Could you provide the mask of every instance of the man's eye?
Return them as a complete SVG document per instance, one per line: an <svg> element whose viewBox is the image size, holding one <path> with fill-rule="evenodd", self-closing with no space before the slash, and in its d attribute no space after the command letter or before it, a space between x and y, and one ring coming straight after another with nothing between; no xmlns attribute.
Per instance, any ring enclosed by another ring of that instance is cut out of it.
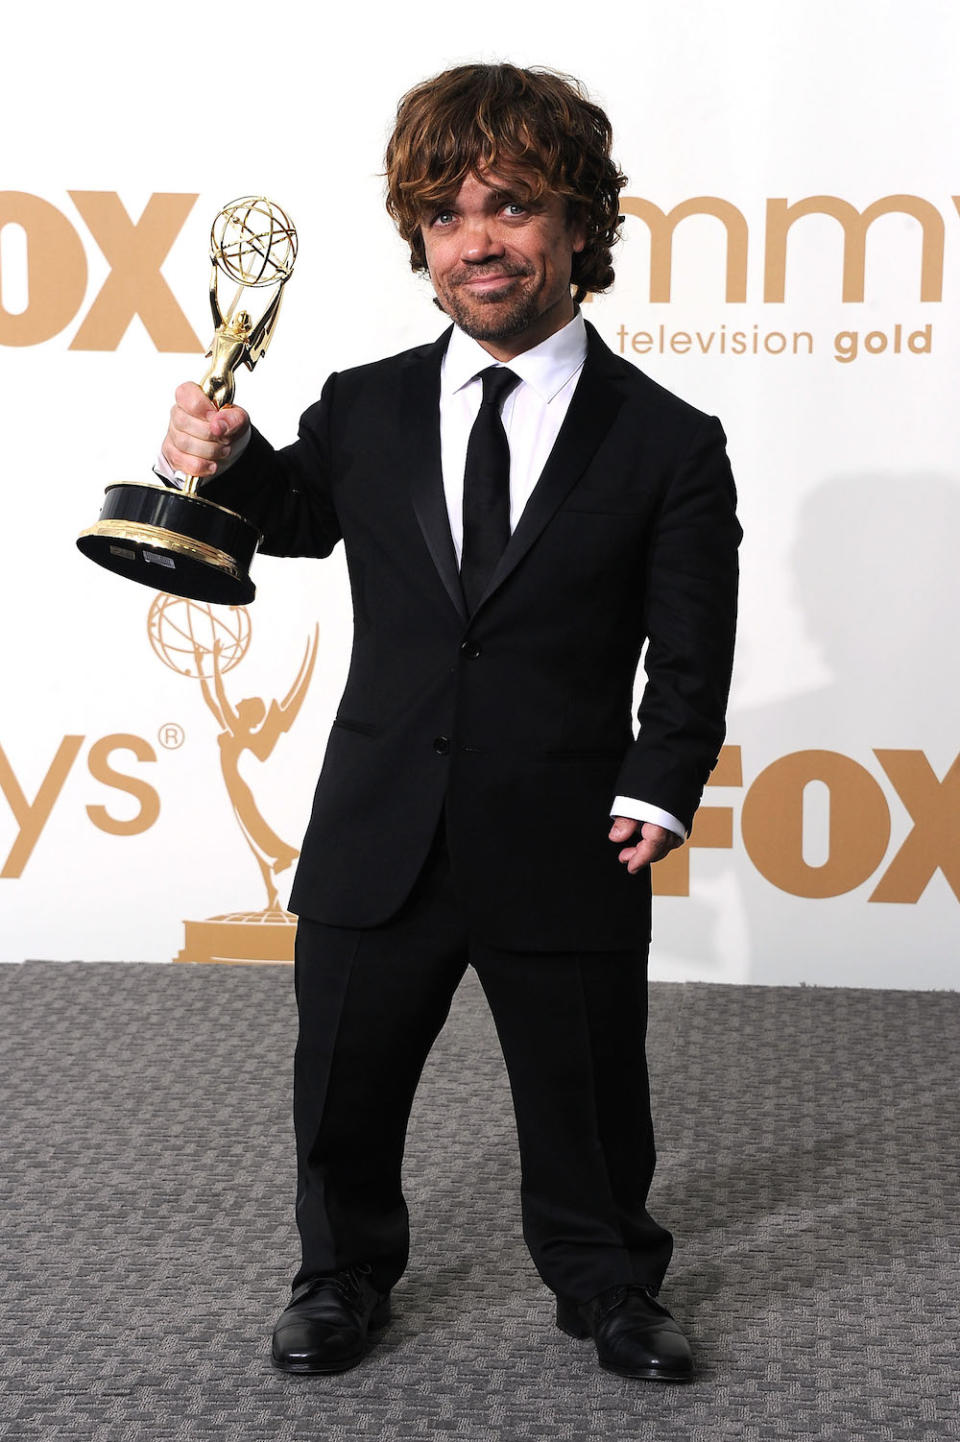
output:
<svg viewBox="0 0 960 1442"><path fill-rule="evenodd" d="M508 215L517 216L525 214L527 210L526 206L519 202L508 202L503 208Z"/></svg>
<svg viewBox="0 0 960 1442"><path fill-rule="evenodd" d="M454 217L453 212L449 210L442 210L435 215L433 221L433 225L446 225L450 224Z"/></svg>

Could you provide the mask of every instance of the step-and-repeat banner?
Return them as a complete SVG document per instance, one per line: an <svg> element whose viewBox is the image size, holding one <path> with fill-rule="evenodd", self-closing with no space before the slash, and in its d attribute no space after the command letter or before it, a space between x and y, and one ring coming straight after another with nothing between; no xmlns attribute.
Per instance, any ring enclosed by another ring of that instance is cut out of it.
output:
<svg viewBox="0 0 960 1442"><path fill-rule="evenodd" d="M597 25L573 4L512 6L509 18L357 12L332 19L306 5L272 14L242 0L223 18L177 3L140 21L119 4L21 13L6 53L0 217L0 393L4 420L2 698L0 713L0 905L3 959L277 959L289 956L292 928L282 910L348 656L351 618L342 555L325 562L255 560L256 602L248 608L212 608L138 586L89 564L73 542L96 519L107 483L148 480L176 382L201 377L212 328L207 302L209 225L227 199L262 192L291 212L301 248L270 354L253 376L241 370L237 398L276 442L286 442L328 373L434 337L443 323L382 209L382 153L397 97L416 80L463 59L511 59L576 73L611 114L627 183L616 286L587 312L612 349L725 423L745 526L741 638L728 738L690 845L657 868L654 975L674 979L930 987L956 987L960 908L957 405L960 220L955 71L960 25L956 7L919 0L909 7L869 0L614 5Z"/></svg>

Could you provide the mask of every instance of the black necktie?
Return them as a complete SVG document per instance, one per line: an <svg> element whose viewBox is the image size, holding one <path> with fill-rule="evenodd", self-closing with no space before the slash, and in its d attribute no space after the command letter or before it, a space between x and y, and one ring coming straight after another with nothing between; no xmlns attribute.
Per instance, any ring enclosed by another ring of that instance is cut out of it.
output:
<svg viewBox="0 0 960 1442"><path fill-rule="evenodd" d="M463 545L461 563L461 579L468 610L472 614L483 594L510 536L510 457L508 441L500 416L500 406L521 378L505 367L492 365L480 373L483 391L482 401L468 440L464 477L463 516Z"/></svg>

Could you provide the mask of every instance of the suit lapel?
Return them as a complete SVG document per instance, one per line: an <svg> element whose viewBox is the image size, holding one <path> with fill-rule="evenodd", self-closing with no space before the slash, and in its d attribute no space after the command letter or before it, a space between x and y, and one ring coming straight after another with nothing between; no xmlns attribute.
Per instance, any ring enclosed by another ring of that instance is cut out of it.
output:
<svg viewBox="0 0 960 1442"><path fill-rule="evenodd" d="M588 353L583 372L548 460L479 604L483 605L519 565L574 485L579 480L610 428L623 402L623 390L616 383L616 373L605 363L612 357L593 328L588 324Z"/></svg>
<svg viewBox="0 0 960 1442"><path fill-rule="evenodd" d="M401 409L409 459L411 497L415 513L434 564L452 602L464 622L467 617L442 480L439 417L441 363L449 337L449 329L425 353L412 358L403 379Z"/></svg>

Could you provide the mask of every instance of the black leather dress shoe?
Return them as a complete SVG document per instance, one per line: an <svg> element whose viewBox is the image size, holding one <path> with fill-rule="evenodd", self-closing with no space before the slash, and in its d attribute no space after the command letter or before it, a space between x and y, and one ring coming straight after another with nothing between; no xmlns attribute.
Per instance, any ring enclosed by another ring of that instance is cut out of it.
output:
<svg viewBox="0 0 960 1442"><path fill-rule="evenodd" d="M689 1343L671 1314L646 1287L631 1284L608 1289L584 1304L557 1297L557 1326L575 1338L594 1337L599 1363L603 1369L626 1377L669 1382L686 1382L693 1378L693 1363Z"/></svg>
<svg viewBox="0 0 960 1442"><path fill-rule="evenodd" d="M307 1281L295 1290L291 1303L278 1319L273 1335L272 1356L273 1365L284 1371L299 1374L326 1374L344 1371L356 1366L369 1350L371 1334L385 1327L390 1319L390 1297L377 1292L369 1282L369 1266L359 1265Z"/></svg>

